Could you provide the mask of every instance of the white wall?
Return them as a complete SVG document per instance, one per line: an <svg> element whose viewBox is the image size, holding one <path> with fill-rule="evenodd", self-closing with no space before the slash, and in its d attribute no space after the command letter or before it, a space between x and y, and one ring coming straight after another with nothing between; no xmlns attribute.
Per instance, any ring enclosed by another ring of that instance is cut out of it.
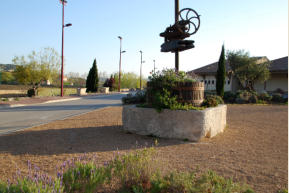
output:
<svg viewBox="0 0 289 193"><path fill-rule="evenodd" d="M209 91L214 90L216 90L216 79L214 75L207 75L203 76L199 76L198 79L198 80L204 82L205 84L205 90ZM231 81L227 76L225 80L225 85L224 90L227 91L231 91L231 85L232 87Z"/></svg>
<svg viewBox="0 0 289 193"><path fill-rule="evenodd" d="M264 83L259 82L255 83L254 88L257 92L263 92L265 87L265 90L270 92L274 91L279 88L280 89L282 89L284 91L288 91L288 79L287 74L283 74L279 73L281 74L271 74L270 79L266 81L266 85L264 88Z"/></svg>
<svg viewBox="0 0 289 193"><path fill-rule="evenodd" d="M285 91L288 91L288 74L271 74L271 78L266 82L266 90L269 91L273 91L279 88Z"/></svg>

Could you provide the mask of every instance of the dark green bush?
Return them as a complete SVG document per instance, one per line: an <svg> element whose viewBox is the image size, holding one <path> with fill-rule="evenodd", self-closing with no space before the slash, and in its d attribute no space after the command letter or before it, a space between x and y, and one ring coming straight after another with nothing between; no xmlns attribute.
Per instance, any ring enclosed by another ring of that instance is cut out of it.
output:
<svg viewBox="0 0 289 193"><path fill-rule="evenodd" d="M169 69L156 73L155 73L151 76L149 78L147 94L148 94L148 99L147 103L152 107L160 111L163 109L181 110L185 110L200 109L199 107L194 107L192 104L182 103L178 101L178 92L176 88L177 87L181 84L185 83L186 85L196 81L196 80L193 79L189 77L183 72L175 73L174 69Z"/></svg>
<svg viewBox="0 0 289 193"><path fill-rule="evenodd" d="M236 98L236 94L232 93L234 92L226 91L224 94L223 100L225 101L223 102L230 103L235 103Z"/></svg>
<svg viewBox="0 0 289 193"><path fill-rule="evenodd" d="M29 97L33 97L37 95L37 89L33 88L29 89L27 92L27 96Z"/></svg>
<svg viewBox="0 0 289 193"><path fill-rule="evenodd" d="M278 93L274 93L272 96L272 97L271 101L277 103L281 103L285 102L285 101L282 96L282 95Z"/></svg>
<svg viewBox="0 0 289 193"><path fill-rule="evenodd" d="M214 107L219 105L220 104L224 104L224 103L223 99L220 96L216 95L208 95L207 97L206 95L204 102L203 100L202 106L209 107Z"/></svg>
<svg viewBox="0 0 289 193"><path fill-rule="evenodd" d="M258 100L267 101L267 102L271 101L272 97L266 93L262 93L258 95Z"/></svg>
<svg viewBox="0 0 289 193"><path fill-rule="evenodd" d="M122 99L123 104L138 104L145 103L146 101L146 91L137 91L135 95L131 94L127 94L125 98L124 96Z"/></svg>
<svg viewBox="0 0 289 193"><path fill-rule="evenodd" d="M238 90L236 94L236 103L240 104L251 103L256 103L258 101L257 94L255 91L239 90Z"/></svg>
<svg viewBox="0 0 289 193"><path fill-rule="evenodd" d="M258 97L255 95L251 95L248 101L249 103L253 103L256 104L258 100Z"/></svg>

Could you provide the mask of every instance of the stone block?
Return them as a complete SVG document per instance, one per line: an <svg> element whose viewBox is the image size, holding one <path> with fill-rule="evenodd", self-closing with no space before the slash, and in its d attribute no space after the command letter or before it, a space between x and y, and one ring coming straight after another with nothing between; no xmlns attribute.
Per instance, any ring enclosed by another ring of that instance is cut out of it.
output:
<svg viewBox="0 0 289 193"><path fill-rule="evenodd" d="M134 105L124 105L122 114L123 124L123 129L137 134L144 135L152 135L157 136L162 138L185 139L192 141L198 141L204 137L213 137L219 133L223 131L226 126L226 121L227 105L220 105L216 107L208 108L201 110L191 110L187 111L181 110L170 110L166 109L159 113L155 109L151 108L139 108Z"/></svg>
<svg viewBox="0 0 289 193"><path fill-rule="evenodd" d="M99 92L102 93L108 94L109 92L109 87L101 87L100 89L99 87Z"/></svg>
<svg viewBox="0 0 289 193"><path fill-rule="evenodd" d="M86 88L77 88L77 95L80 96L87 95L86 90Z"/></svg>

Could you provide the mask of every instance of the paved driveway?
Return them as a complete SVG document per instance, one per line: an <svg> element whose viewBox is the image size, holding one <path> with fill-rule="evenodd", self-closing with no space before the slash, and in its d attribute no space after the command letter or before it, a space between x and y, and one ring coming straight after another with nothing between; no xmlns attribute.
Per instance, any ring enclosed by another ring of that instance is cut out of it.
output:
<svg viewBox="0 0 289 193"><path fill-rule="evenodd" d="M102 108L110 106L116 106L121 105L121 98L125 95L121 94L115 94L113 95L91 96L82 97L81 99L72 101L60 102L34 105L19 107L12 108L0 109L0 135L30 127L38 125L47 123L52 121L59 120L69 117L81 114L92 111L96 109Z"/></svg>

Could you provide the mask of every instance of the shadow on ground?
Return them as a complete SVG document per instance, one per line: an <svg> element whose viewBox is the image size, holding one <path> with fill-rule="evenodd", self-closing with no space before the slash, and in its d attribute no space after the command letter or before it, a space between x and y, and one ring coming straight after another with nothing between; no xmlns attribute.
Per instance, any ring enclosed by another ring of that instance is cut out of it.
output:
<svg viewBox="0 0 289 193"><path fill-rule="evenodd" d="M33 155L56 155L66 153L70 154L73 153L80 153L99 152L121 150L125 150L139 148L146 146L147 147L154 145L156 137L142 136L127 133L121 129L121 126L105 126L103 127L77 128L58 129L54 129L35 131L30 131L20 132L4 136L0 136L0 153L10 153L14 155L32 154ZM165 146L185 143L180 140L162 139L158 139L159 146Z"/></svg>

